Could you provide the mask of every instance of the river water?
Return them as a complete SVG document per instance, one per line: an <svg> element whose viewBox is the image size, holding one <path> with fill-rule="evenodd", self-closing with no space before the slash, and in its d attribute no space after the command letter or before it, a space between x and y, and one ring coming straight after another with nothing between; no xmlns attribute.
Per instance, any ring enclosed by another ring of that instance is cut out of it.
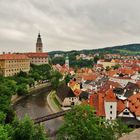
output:
<svg viewBox="0 0 140 140"><path fill-rule="evenodd" d="M40 117L53 113L50 108L47 102L47 96L49 92L47 93L34 94L30 96L29 96L22 100L14 107L17 115L20 119L24 117L26 114L30 116L32 119ZM43 123L49 132L50 134L55 133L55 132L61 125L63 123L62 118L57 118L55 119L54 119L47 121Z"/></svg>

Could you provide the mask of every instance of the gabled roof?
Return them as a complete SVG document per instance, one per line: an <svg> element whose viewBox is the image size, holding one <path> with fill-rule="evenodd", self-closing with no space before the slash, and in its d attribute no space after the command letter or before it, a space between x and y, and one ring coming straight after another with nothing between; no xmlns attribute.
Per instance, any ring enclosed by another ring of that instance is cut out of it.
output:
<svg viewBox="0 0 140 140"><path fill-rule="evenodd" d="M115 95L113 91L113 89L109 89L105 94L106 94L105 99L106 102L117 102L116 96Z"/></svg>
<svg viewBox="0 0 140 140"><path fill-rule="evenodd" d="M138 94L135 94L128 98L129 103L129 107L130 111L136 115L136 116L140 116L140 93L136 93Z"/></svg>
<svg viewBox="0 0 140 140"><path fill-rule="evenodd" d="M117 100L117 109L118 115L120 113L126 108L125 104L126 103L121 100Z"/></svg>
<svg viewBox="0 0 140 140"><path fill-rule="evenodd" d="M62 103L66 97L76 97L76 96L71 89L72 88L70 88L66 85L64 84L60 86L57 90L56 95L61 99Z"/></svg>

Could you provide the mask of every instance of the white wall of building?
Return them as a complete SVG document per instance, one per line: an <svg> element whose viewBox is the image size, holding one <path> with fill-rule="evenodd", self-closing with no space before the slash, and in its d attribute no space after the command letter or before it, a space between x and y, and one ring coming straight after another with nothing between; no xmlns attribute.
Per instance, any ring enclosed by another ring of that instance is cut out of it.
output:
<svg viewBox="0 0 140 140"><path fill-rule="evenodd" d="M105 107L105 111L106 119L109 120L115 120L117 115L117 102L107 102L105 101L104 103Z"/></svg>

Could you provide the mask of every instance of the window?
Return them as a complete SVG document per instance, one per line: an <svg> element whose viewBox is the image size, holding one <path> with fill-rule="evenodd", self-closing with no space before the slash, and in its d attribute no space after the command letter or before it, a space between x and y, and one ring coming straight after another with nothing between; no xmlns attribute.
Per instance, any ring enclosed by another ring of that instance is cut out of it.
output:
<svg viewBox="0 0 140 140"><path fill-rule="evenodd" d="M112 120L112 117L110 117L110 120Z"/></svg>
<svg viewBox="0 0 140 140"><path fill-rule="evenodd" d="M129 112L125 111L124 113L123 111L123 115L129 115Z"/></svg>
<svg viewBox="0 0 140 140"><path fill-rule="evenodd" d="M110 111L110 114L112 114L112 111Z"/></svg>
<svg viewBox="0 0 140 140"><path fill-rule="evenodd" d="M112 110L112 105L110 107Z"/></svg>

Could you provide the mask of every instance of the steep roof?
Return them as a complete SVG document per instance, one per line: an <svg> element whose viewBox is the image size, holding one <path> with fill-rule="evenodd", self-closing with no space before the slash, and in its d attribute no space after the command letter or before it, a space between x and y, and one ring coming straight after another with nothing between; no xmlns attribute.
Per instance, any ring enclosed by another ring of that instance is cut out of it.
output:
<svg viewBox="0 0 140 140"><path fill-rule="evenodd" d="M107 102L117 102L116 96L115 95L113 91L113 89L109 89L106 93L105 100Z"/></svg>
<svg viewBox="0 0 140 140"><path fill-rule="evenodd" d="M56 93L57 95L61 100L62 101L67 97L76 97L76 96L71 89L72 88L70 88L66 85L64 84L62 85L58 88Z"/></svg>
<svg viewBox="0 0 140 140"><path fill-rule="evenodd" d="M129 103L129 107L130 111L136 115L136 116L140 116L140 93L136 93L138 94L135 94L128 98Z"/></svg>

